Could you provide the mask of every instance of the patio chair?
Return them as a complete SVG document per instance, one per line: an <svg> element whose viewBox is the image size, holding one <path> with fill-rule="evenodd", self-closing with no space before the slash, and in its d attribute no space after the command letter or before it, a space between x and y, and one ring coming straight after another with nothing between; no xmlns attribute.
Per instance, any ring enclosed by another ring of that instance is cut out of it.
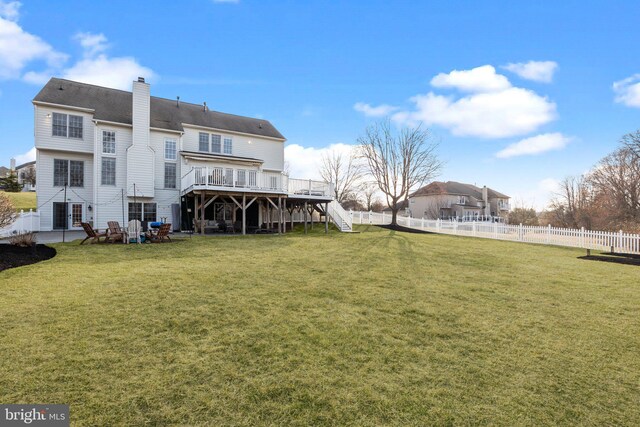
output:
<svg viewBox="0 0 640 427"><path fill-rule="evenodd" d="M169 235L170 230L171 231L171 223L163 223L156 234L152 233L148 233L147 236L150 242L155 242L162 243L165 239L170 242L171 242Z"/></svg>
<svg viewBox="0 0 640 427"><path fill-rule="evenodd" d="M142 226L141 221L135 219L128 222L127 233L129 237L128 243L129 241L130 243L133 239L137 244L141 242L140 236L142 232Z"/></svg>
<svg viewBox="0 0 640 427"><path fill-rule="evenodd" d="M106 239L102 242L106 242L107 236L106 232L101 233L97 230L93 229L91 225L83 222L81 225L85 232L87 236L80 244L81 245L86 241L90 239L94 243L101 243L100 238L103 237Z"/></svg>
<svg viewBox="0 0 640 427"><path fill-rule="evenodd" d="M126 232L122 229L117 221L108 221L108 233L106 241L112 243L118 240L124 242L126 238Z"/></svg>

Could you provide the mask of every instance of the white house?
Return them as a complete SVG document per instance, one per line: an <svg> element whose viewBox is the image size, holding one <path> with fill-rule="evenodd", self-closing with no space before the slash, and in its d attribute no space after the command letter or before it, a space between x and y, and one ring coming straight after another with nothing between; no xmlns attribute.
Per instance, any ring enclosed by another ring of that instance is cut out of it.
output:
<svg viewBox="0 0 640 427"><path fill-rule="evenodd" d="M510 197L485 186L480 188L475 185L451 181L443 182L435 181L413 192L409 197L409 209L412 216L433 219L450 219L474 221L503 221L509 212L510 207L509 203Z"/></svg>
<svg viewBox="0 0 640 427"><path fill-rule="evenodd" d="M37 198L41 219L41 230L79 229L82 221L90 223L96 228L105 229L108 221L127 222L132 219L171 222L175 229L191 229L194 224L200 233L225 225L247 233L268 225L281 231L296 210L302 214L317 212L326 217L332 201L331 183L291 179L284 175L284 137L269 121L211 111L206 106L150 96L150 86L141 78L133 82L132 92L102 87L52 77L34 99L35 121L35 146L37 150Z"/></svg>

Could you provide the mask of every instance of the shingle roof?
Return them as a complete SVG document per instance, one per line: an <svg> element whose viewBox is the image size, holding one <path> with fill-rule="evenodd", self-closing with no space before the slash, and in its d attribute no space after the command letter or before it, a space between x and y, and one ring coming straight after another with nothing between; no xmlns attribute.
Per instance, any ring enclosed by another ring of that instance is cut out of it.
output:
<svg viewBox="0 0 640 427"><path fill-rule="evenodd" d="M414 197L428 195L461 195L470 196L478 199L482 199L482 189L474 185L451 181L443 182L435 181L415 191L410 197ZM487 188L489 198L508 198L510 197L490 188Z"/></svg>
<svg viewBox="0 0 640 427"><path fill-rule="evenodd" d="M267 120L245 117L209 110L205 111L202 105L193 104L180 101L178 106L176 100L165 99L151 96L150 101L150 126L162 129L183 131L182 123L280 139L285 139L281 133ZM125 91L56 78L51 78L48 82L36 96L33 101L85 108L94 110L94 119L126 124L132 124L132 92Z"/></svg>

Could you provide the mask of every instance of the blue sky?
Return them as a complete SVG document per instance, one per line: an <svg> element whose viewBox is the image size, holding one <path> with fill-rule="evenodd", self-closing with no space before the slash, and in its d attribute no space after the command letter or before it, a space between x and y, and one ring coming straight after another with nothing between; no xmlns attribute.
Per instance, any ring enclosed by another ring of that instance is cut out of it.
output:
<svg viewBox="0 0 640 427"><path fill-rule="evenodd" d="M313 176L313 159L329 147L344 149L343 144L353 144L369 123L388 115L398 126L420 123L431 129L440 143L439 154L447 163L438 179L484 184L541 208L558 179L583 172L616 147L620 136L640 128L640 59L637 54L639 4L632 1L549 1L527 2L501 1L395 2L259 1L217 2L210 0L195 0L176 2L114 1L104 2L56 1L3 2L0 9L0 164L8 165L10 156L24 161L33 145L33 108L30 101L51 75L130 89L130 81L142 73L151 83L152 95L199 103L205 101L214 110L270 119L288 139L287 155L294 175Z"/></svg>

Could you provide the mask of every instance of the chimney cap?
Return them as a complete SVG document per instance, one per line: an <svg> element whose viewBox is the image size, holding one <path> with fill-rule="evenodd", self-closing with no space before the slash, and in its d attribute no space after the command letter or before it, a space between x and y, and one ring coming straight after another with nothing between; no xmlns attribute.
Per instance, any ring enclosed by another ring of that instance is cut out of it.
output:
<svg viewBox="0 0 640 427"><path fill-rule="evenodd" d="M143 83L145 83L145 78L143 77L138 77L137 81Z"/></svg>

